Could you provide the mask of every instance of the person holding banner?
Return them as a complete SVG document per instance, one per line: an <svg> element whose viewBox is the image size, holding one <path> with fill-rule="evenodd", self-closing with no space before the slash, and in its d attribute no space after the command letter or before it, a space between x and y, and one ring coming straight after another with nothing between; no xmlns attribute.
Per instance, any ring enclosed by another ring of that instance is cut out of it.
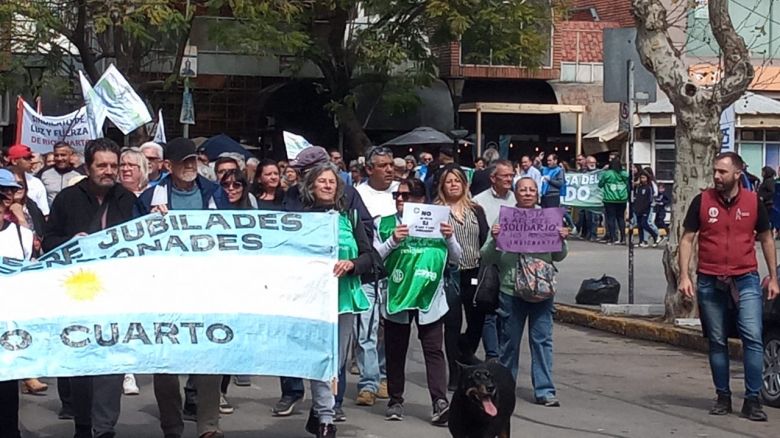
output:
<svg viewBox="0 0 780 438"><path fill-rule="evenodd" d="M33 248L33 258L41 254L41 241L44 233L45 223L45 218L35 202L28 198L27 182L25 178L25 173L22 169L12 166L7 169L14 175L16 181L22 188L13 194L13 201L8 208L12 216L12 220L33 232L34 239Z"/></svg>
<svg viewBox="0 0 780 438"><path fill-rule="evenodd" d="M118 176L120 149L116 143L109 139L102 138L88 141L85 147L85 158L87 169L87 178L72 186L64 189L54 200L42 243L44 253L52 250L74 237L88 234L120 224L132 218L132 213L135 196L121 185L116 183ZM76 434L74 438L88 438L97 437L114 437L114 429L119 417L122 392L123 374L58 379L58 385L65 385L59 392L63 403L61 415L72 408ZM68 381L70 385L70 395L67 390Z"/></svg>
<svg viewBox="0 0 780 438"><path fill-rule="evenodd" d="M30 260L32 254L33 238L32 232L20 226L5 219L9 207L13 201L14 193L22 188L16 181L10 171L0 168L0 257L8 257L17 259ZM19 386L16 380L0 381L0 438L20 438L19 424Z"/></svg>
<svg viewBox="0 0 780 438"><path fill-rule="evenodd" d="M385 324L385 342L387 366L389 401L386 413L386 420L403 421L404 411L405 364L409 345L412 321L416 322L425 361L428 388L433 406L432 424L443 425L447 423L449 404L447 397L446 365L443 350L443 319L448 310L443 278L445 264L458 264L462 253L461 248L453 234L453 227L448 223L440 223L441 238L431 239L409 236L409 227L401 223L405 202L423 204L427 201L424 183L417 178L402 180L394 194L397 214L376 219L377 232L374 239L374 247L385 262L386 271L393 273L387 289L387 296L381 309ZM429 277L417 276L422 269ZM406 274L398 276L396 272Z"/></svg>
<svg viewBox="0 0 780 438"><path fill-rule="evenodd" d="M228 201L233 209L258 209L258 204L254 195L249 192L249 184L244 173L238 169L230 169L222 173L220 185L227 195Z"/></svg>
<svg viewBox="0 0 780 438"><path fill-rule="evenodd" d="M483 208L472 201L468 189L466 176L456 164L449 164L442 169L437 189L435 204L450 206L450 220L457 240L462 249L463 254L456 268L448 270L451 280L446 288L449 310L445 318L445 347L450 371L448 387L453 387L457 385L459 370L457 361L463 353L476 351L482 335L485 315L471 305L476 288L481 247L487 239L489 228ZM465 351L460 351L459 342L463 320L462 316L464 311L466 316Z"/></svg>
<svg viewBox="0 0 780 438"><path fill-rule="evenodd" d="M162 179L157 185L144 191L135 203L134 216L139 217L155 212L166 214L172 210L195 210L230 209L231 205L225 192L216 184L199 175L196 146L190 139L176 138L169 142L165 150L165 163L171 170L170 174ZM219 427L219 407L222 375L193 375L188 379L189 395L197 394L197 405L191 407L192 401L184 408L197 417L197 432L199 438L216 438L224 436ZM154 391L160 413L160 424L166 438L181 437L184 429L181 390L178 376L169 374L154 374Z"/></svg>
<svg viewBox="0 0 780 438"><path fill-rule="evenodd" d="M120 182L124 187L138 196L148 187L148 180L149 166L148 161L142 152L136 148L129 148L122 151L120 158Z"/></svg>
<svg viewBox="0 0 780 438"><path fill-rule="evenodd" d="M481 249L482 263L496 264L499 268L501 282L499 298L499 322L500 362L512 372L514 378L517 379L520 346L526 319L528 320L529 340L531 352L531 373L536 403L549 407L556 407L560 406L552 378L553 350L553 297L537 302L525 301L516 290L518 270L523 262L519 254L499 251L496 246L502 227L496 223L491 230L491 236ZM538 191L535 181L528 176L519 180L515 188L515 195L518 209L537 209ZM523 255L549 263L563 260L567 254L567 248L564 241L560 252L532 253ZM561 226L558 231L564 240L569 234L569 229Z"/></svg>
<svg viewBox="0 0 780 438"><path fill-rule="evenodd" d="M304 211L325 212L334 210L339 212L339 260L333 270L334 275L339 278L338 321L338 330L339 370L343 370L352 333L355 315L366 311L372 306L361 285L361 276L373 272L372 250L371 242L362 223L358 211L347 208L347 200L344 194L345 182L339 175L339 169L332 163L327 162L317 165L307 173L300 187L300 196ZM334 425L335 401L330 382L320 381L310 381L313 403L305 429L319 438L336 438L336 429Z"/></svg>
<svg viewBox="0 0 780 438"><path fill-rule="evenodd" d="M154 187L164 178L169 175L167 171L165 171L163 157L164 155L162 146L160 144L153 142L145 142L139 148L146 158L149 164L148 183L149 187Z"/></svg>

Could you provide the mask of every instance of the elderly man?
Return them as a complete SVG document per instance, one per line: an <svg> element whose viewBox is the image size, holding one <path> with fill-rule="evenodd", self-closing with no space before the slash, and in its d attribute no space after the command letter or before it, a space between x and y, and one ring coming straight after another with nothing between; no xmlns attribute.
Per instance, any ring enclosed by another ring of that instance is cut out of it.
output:
<svg viewBox="0 0 780 438"><path fill-rule="evenodd" d="M140 149L149 163L149 173L148 177L149 181L149 187L154 187L164 178L169 174L164 168L163 155L163 150L162 146L154 142L147 142L141 145Z"/></svg>
<svg viewBox="0 0 780 438"><path fill-rule="evenodd" d="M164 157L171 171L170 175L165 177L155 186L144 191L136 202L134 211L136 218L152 212L166 213L171 210L189 210L228 209L229 205L226 194L218 185L198 175L198 162L195 144L190 140L178 137L167 144ZM194 375L188 383L197 393L197 412L191 412L197 415L197 432L199 438L216 438L224 436L219 427L219 409L222 375ZM160 424L166 438L180 438L184 430L181 394L178 375L156 374L154 378L155 395L160 413Z"/></svg>
<svg viewBox="0 0 780 438"><path fill-rule="evenodd" d="M46 227L42 244L44 251L49 251L76 236L81 236L120 224L131 219L135 195L117 183L120 149L118 145L109 139L90 140L85 147L85 159L87 178L73 186L63 189L54 200ZM63 400L64 404L72 403L75 427L75 438L90 438L95 437L112 438L116 435L114 429L119 417L122 392L123 374L90 377L74 377L70 379L70 400Z"/></svg>
<svg viewBox="0 0 780 438"><path fill-rule="evenodd" d="M71 157L75 152L71 146L65 142L59 142L54 145L52 154L54 159L54 166L45 170L41 173L40 178L46 190L48 203L51 205L58 194L67 186L70 180L81 175L71 164Z"/></svg>

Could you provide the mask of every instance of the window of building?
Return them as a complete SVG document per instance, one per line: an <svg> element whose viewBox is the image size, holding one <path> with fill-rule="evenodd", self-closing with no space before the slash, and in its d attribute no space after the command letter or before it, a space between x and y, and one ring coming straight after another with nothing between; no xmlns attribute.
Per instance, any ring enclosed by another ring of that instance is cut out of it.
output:
<svg viewBox="0 0 780 438"><path fill-rule="evenodd" d="M603 63L583 63L561 62L561 81L564 82L591 83L598 83L603 81Z"/></svg>
<svg viewBox="0 0 780 438"><path fill-rule="evenodd" d="M663 182L673 182L674 178L674 171L676 159L676 150L674 142L656 141L655 152L655 172L656 180Z"/></svg>

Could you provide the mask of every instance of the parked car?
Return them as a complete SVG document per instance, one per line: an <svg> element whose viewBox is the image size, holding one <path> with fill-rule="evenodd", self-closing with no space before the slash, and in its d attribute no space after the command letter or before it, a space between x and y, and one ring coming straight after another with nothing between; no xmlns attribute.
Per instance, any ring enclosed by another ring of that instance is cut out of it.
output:
<svg viewBox="0 0 780 438"><path fill-rule="evenodd" d="M763 384L761 395L766 405L780 408L780 298L770 301L765 302L763 320L764 361ZM778 267L778 273L780 273L780 267Z"/></svg>

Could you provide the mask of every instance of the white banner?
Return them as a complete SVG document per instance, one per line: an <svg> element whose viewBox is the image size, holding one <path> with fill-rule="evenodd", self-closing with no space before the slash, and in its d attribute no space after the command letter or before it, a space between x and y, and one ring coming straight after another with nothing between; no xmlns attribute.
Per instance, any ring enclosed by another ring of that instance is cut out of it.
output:
<svg viewBox="0 0 780 438"><path fill-rule="evenodd" d="M304 149L313 145L303 137L283 130L283 138L285 143L286 151L288 159L292 160Z"/></svg>
<svg viewBox="0 0 780 438"><path fill-rule="evenodd" d="M449 221L450 208L446 206L426 204L410 203L405 203L403 212L402 223L408 226L409 230L409 236L424 238L441 238L440 225Z"/></svg>
<svg viewBox="0 0 780 438"><path fill-rule="evenodd" d="M50 153L55 143L62 141L69 143L77 152L82 153L86 142L94 138L90 133L87 117L87 109L83 107L76 111L62 116L46 116L38 114L32 107L20 98L18 103L22 105L20 137L17 141L22 144L29 146L36 153Z"/></svg>

